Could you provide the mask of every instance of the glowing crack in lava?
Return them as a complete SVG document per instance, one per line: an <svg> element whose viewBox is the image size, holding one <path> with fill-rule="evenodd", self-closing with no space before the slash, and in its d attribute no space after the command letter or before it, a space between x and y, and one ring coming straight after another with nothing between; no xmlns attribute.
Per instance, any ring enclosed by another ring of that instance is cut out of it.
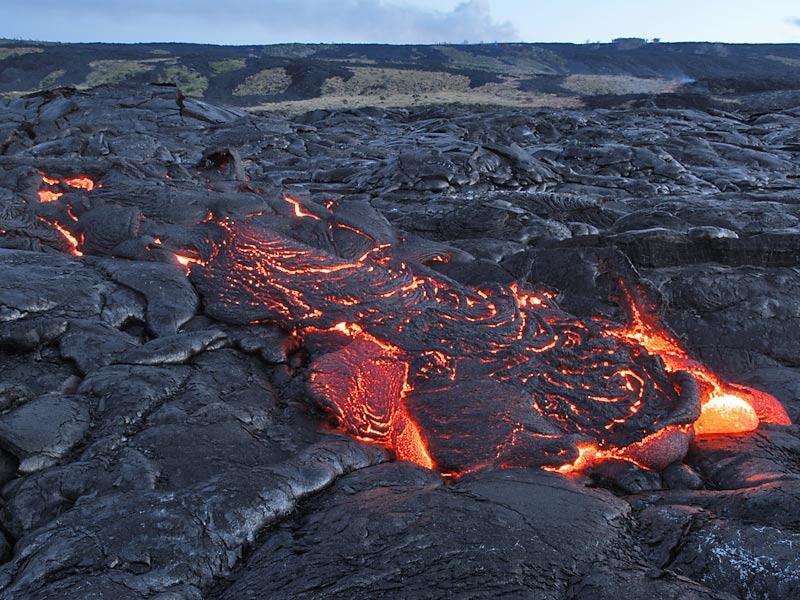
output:
<svg viewBox="0 0 800 600"><path fill-rule="evenodd" d="M99 186L90 178L86 176L79 176L61 179L40 173L42 185L38 191L39 203L48 204L61 200L65 190L69 188L80 189L87 191L91 191ZM68 228L67 224L60 222L54 218L39 216L39 221L47 224L60 234L69 247L69 252L75 256L84 256L79 247L83 242L83 234L76 235ZM65 212L71 222L78 222L72 211L72 207L66 203Z"/></svg>
<svg viewBox="0 0 800 600"><path fill-rule="evenodd" d="M762 420L787 424L786 412L772 396L723 382L701 364L691 359L669 332L643 313L629 294L632 324L623 328L599 319L583 321L561 311L549 293L516 285L473 288L455 282L419 264L412 266L392 253L394 248L352 225L336 221L330 207L314 209L286 197L291 210L239 221L219 220L214 250L203 259L190 259L191 277L203 296L208 313L222 320L241 323L272 322L294 332L311 356L308 385L309 394L333 415L341 428L361 440L384 445L399 457L445 473L464 473L486 466L536 465L566 473L607 457L628 460L647 468L661 469L685 455L692 434L750 431ZM351 237L345 257L335 242L345 229ZM315 247L292 236L315 241Z"/></svg>
<svg viewBox="0 0 800 600"><path fill-rule="evenodd" d="M43 217L39 217L41 221L51 226L65 239L69 246L69 252L74 256L83 256L83 253L79 249L81 240L70 232L68 229L55 220L49 220Z"/></svg>
<svg viewBox="0 0 800 600"><path fill-rule="evenodd" d="M95 183L91 178L84 176L78 176L71 178L60 179L43 174L40 174L43 184L47 187L42 187L38 192L39 201L43 203L54 202L63 196L65 187L70 188L82 189L88 191L95 189Z"/></svg>

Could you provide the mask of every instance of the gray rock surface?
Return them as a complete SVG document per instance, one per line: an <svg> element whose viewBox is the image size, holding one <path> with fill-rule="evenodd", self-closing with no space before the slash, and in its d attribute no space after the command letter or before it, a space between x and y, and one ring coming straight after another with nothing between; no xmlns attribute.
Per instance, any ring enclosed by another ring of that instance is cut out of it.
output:
<svg viewBox="0 0 800 600"><path fill-rule="evenodd" d="M800 108L767 114L654 108L555 111L418 109L318 111L292 118L252 114L181 97L170 87L100 88L88 92L60 91L0 102L0 332L0 599L88 598L141 599L537 597L558 600L639 598L776 599L799 597L800 428L765 424L752 434L693 438L685 457L654 473L626 461L607 461L595 470L564 475L533 468L487 468L454 477L397 460L386 450L345 436L307 392L312 353L340 356L341 346L268 323L268 298L255 311L220 304L197 273L215 260L226 241L218 224L249 218L350 262L384 243L420 272L481 287L522 281L547 291L574 316L623 319L616 282L620 277L645 286L690 351L722 376L776 395L795 422L800 416L800 147L790 133L800 131ZM474 390L464 386L453 402L461 415L438 445L456 453L464 439L492 451L491 437L513 422L470 423ZM418 411L444 404L436 389L417 394ZM486 403L516 400L501 384ZM525 425L545 438L554 431L533 418ZM92 191L68 185L75 176L92 178ZM40 203L40 190L63 195Z"/></svg>
<svg viewBox="0 0 800 600"><path fill-rule="evenodd" d="M21 473L29 473L50 466L63 457L82 439L90 424L89 411L85 398L78 396L69 397L55 393L32 399L23 405L8 412L0 417L0 445L20 460L18 468Z"/></svg>

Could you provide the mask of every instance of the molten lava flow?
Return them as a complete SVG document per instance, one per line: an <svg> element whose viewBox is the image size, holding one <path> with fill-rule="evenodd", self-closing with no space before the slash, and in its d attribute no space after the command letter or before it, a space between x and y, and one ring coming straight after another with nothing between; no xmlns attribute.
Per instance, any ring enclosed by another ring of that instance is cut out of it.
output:
<svg viewBox="0 0 800 600"><path fill-rule="evenodd" d="M186 268L192 264L202 264L201 260L182 255L178 254L175 254L175 258L178 263Z"/></svg>
<svg viewBox="0 0 800 600"><path fill-rule="evenodd" d="M70 247L70 254L79 257L84 255L79 249L80 241L67 229L56 221L46 219L40 216L40 220L54 227L62 236L66 240Z"/></svg>
<svg viewBox="0 0 800 600"><path fill-rule="evenodd" d="M324 356L315 364L310 377L310 388L329 402L328 407L335 415L344 429L362 441L381 444L393 451L398 458L432 469L434 464L418 426L405 407L405 397L413 390L408 380L408 365L402 359L399 349L365 332L356 324L341 322L332 327L330 331L341 332L353 341L341 350ZM323 333L319 330L313 331L306 330L302 334Z"/></svg>
<svg viewBox="0 0 800 600"><path fill-rule="evenodd" d="M698 435L743 433L755 430L761 422L787 424L791 422L785 410L779 401L768 394L745 387L726 383L704 365L692 359L675 336L653 317L642 310L629 290L621 283L631 316L631 322L627 327L609 331L609 335L638 343L651 353L660 357L664 362L666 369L671 372L686 371L692 374L701 386L701 415L694 425L694 430Z"/></svg>
<svg viewBox="0 0 800 600"><path fill-rule="evenodd" d="M600 460L625 460L644 468L661 469L686 455L693 425L699 433L749 431L763 421L788 422L785 411L771 395L726 383L689 356L674 336L638 306L628 294L632 322L623 328L599 319L581 320L559 309L552 293L519 285L476 287L464 286L418 264L414 266L393 256L394 247L351 224L336 221L337 204L326 204L329 215L315 214L299 201L288 196L271 207L239 221L209 217L202 222L208 246L175 252L175 260L186 269L202 296L207 314L235 324L274 323L293 333L311 358L307 383L311 397L334 417L341 429L360 440L384 446L400 458L454 476L489 466L539 466L563 473L575 473ZM336 245L346 231L343 251Z"/></svg>
<svg viewBox="0 0 800 600"><path fill-rule="evenodd" d="M557 472L563 474L570 474L582 471L595 462L608 458L613 458L613 455L600 450L595 444L580 444L577 446L578 456L573 462L563 464L558 467L543 467L545 470Z"/></svg>
<svg viewBox="0 0 800 600"><path fill-rule="evenodd" d="M647 436L640 441L631 444L623 448L602 448L595 444L577 444L578 456L573 462L554 467L544 466L544 470L553 471L565 474L577 473L596 463L607 460L625 461L643 469L653 469L662 470L685 455L688 449L689 438L686 434L687 426L668 426Z"/></svg>
<svg viewBox="0 0 800 600"><path fill-rule="evenodd" d="M775 398L762 392L724 382L705 366L691 358L675 336L639 306L630 292L624 288L631 319L626 327L615 327L601 320L581 321L559 309L552 294L518 285L472 288L392 257L392 247L355 226L334 219L337 203L325 203L329 215L321 218L293 197L284 196L293 216L280 217L261 210L245 221L216 220L210 212L202 224L221 229L211 253L175 252L173 258L197 280L209 310L229 319L231 312L244 322L271 321L298 333L314 356L308 384L314 397L335 415L342 428L359 439L386 446L400 458L447 473L465 473L487 465L537 464L564 473L577 471L594 462L607 459L627 460L647 468L661 468L685 454L692 424L697 435L753 431L760 422L790 423L785 411ZM58 178L42 174L41 203L60 201L67 187L91 191L97 186L89 176ZM304 239L316 239L325 249L316 248L270 228L264 219L303 219ZM73 255L81 256L80 239L55 219L40 217L65 239ZM355 251L349 259L335 253L336 231L346 231ZM681 372L690 372L698 384L676 386L667 373L679 378ZM564 463L578 449L577 460ZM66 214L78 221L67 204Z"/></svg>
<svg viewBox="0 0 800 600"><path fill-rule="evenodd" d="M40 173L43 186L38 191L38 196L40 203L51 203L60 200L64 193L64 186L89 191L93 190L97 186L91 178L83 176L61 179ZM83 236L79 239L65 226L54 219L39 217L39 220L51 226L66 240L70 247L70 253L75 256L84 256L79 249ZM69 217L74 221L78 220L72 211L72 205L66 204L65 209Z"/></svg>
<svg viewBox="0 0 800 600"><path fill-rule="evenodd" d="M55 192L48 190L39 190L38 195L40 202L45 203L53 202L59 199L64 194L61 192Z"/></svg>
<svg viewBox="0 0 800 600"><path fill-rule="evenodd" d="M63 187L65 186L77 189L82 189L88 191L92 191L97 185L92 179L86 176L79 176L61 179L49 176L43 173L39 174L44 185L50 187L56 187L61 189L54 190L43 188L39 190L38 194L40 202L46 203L58 200L63 194Z"/></svg>
<svg viewBox="0 0 800 600"><path fill-rule="evenodd" d="M316 220L321 220L319 217L309 212L303 208L299 201L289 196L285 196L284 199L285 201L293 206L295 216L302 218L307 217Z"/></svg>
<svg viewBox="0 0 800 600"><path fill-rule="evenodd" d="M64 183L69 186L75 188L83 189L87 191L92 191L95 187L95 182L91 179L84 176L82 177L68 178L64 180Z"/></svg>
<svg viewBox="0 0 800 600"><path fill-rule="evenodd" d="M711 394L702 407L701 417L694 424L695 432L699 435L708 434L749 432L755 430L759 424L759 419L753 407L742 397L725 393Z"/></svg>
<svg viewBox="0 0 800 600"><path fill-rule="evenodd" d="M191 264L191 276L203 294L208 311L230 320L232 315L246 323L271 321L297 333L314 357L309 383L312 396L335 415L342 429L363 440L382 444L402 458L449 473L463 473L489 463L562 465L580 440L596 445L598 456L624 456L624 449L648 439L674 455L672 438L650 437L663 429L687 423L675 390L659 363L642 351L638 343L609 336L598 322L583 322L560 310L549 293L516 286L489 286L478 289L460 285L433 272L393 259L388 246L378 244L355 260L317 250L255 220L217 223L225 232L225 240L206 264ZM319 237L337 228L319 221ZM684 429L676 429L673 436L688 436ZM293 218L302 218L306 211L300 207Z"/></svg>

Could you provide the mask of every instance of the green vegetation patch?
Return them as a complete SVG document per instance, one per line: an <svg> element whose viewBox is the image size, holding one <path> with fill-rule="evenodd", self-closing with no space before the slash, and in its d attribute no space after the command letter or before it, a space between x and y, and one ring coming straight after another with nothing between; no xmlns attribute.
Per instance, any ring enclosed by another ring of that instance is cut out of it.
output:
<svg viewBox="0 0 800 600"><path fill-rule="evenodd" d="M800 59L771 54L766 56L767 59L774 61L779 62L787 66L794 67L800 67Z"/></svg>
<svg viewBox="0 0 800 600"><path fill-rule="evenodd" d="M118 84L134 76L151 71L156 67L153 61L119 60L97 60L89 63L91 70L84 83L81 87L92 87L107 84Z"/></svg>
<svg viewBox="0 0 800 600"><path fill-rule="evenodd" d="M346 81L340 77L330 77L322 84L322 95L362 95L413 94L433 93L448 90L468 90L470 81L468 77L445 72L367 67L352 67L353 76Z"/></svg>
<svg viewBox="0 0 800 600"><path fill-rule="evenodd" d="M495 44L488 46L498 52L494 55L474 51L468 47L459 48L452 46L434 46L434 48L449 59L449 66L454 69L478 70L501 74L523 76L521 75L553 74L557 73L557 69L563 66L564 62L563 58L551 51L526 45L512 44ZM482 46L475 46L476 51Z"/></svg>
<svg viewBox="0 0 800 600"><path fill-rule="evenodd" d="M171 65L166 67L163 72L158 75L157 82L162 83L170 83L175 84L182 93L191 96L202 96L208 87L208 79L197 71L188 67L181 65Z"/></svg>
<svg viewBox="0 0 800 600"><path fill-rule="evenodd" d="M285 92L292 83L292 78L284 68L270 68L258 72L244 80L239 86L234 89L233 94L237 96L259 95L280 94Z"/></svg>
<svg viewBox="0 0 800 600"><path fill-rule="evenodd" d="M12 57L38 53L42 53L44 49L37 47L17 47L7 48L3 47L5 48L0 48L0 60L4 60Z"/></svg>
<svg viewBox="0 0 800 600"><path fill-rule="evenodd" d="M49 74L42 78L38 86L39 89L44 89L53 87L59 79L65 75L66 71L65 69L59 69L49 73Z"/></svg>
<svg viewBox="0 0 800 600"><path fill-rule="evenodd" d="M209 62L209 66L214 74L218 75L243 69L246 67L246 59L237 59L228 59L213 61Z"/></svg>
<svg viewBox="0 0 800 600"><path fill-rule="evenodd" d="M567 77L562 84L563 87L577 94L586 96L599 95L654 94L675 92L680 85L677 81L655 78L640 78L631 76L615 75L604 75L578 74Z"/></svg>
<svg viewBox="0 0 800 600"><path fill-rule="evenodd" d="M267 46L261 48L261 51L264 56L273 56L299 59L311 57L321 51L338 48L339 46L335 44L320 44L298 43L285 43L283 44L275 44Z"/></svg>

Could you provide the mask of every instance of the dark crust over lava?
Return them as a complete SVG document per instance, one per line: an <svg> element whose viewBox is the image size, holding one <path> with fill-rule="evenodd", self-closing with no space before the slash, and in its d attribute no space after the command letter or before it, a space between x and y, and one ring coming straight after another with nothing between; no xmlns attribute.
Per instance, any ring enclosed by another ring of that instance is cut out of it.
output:
<svg viewBox="0 0 800 600"><path fill-rule="evenodd" d="M2 480L0 598L169 598L536 597L568 600L604 598L790 598L800 595L800 468L800 433L796 426L763 426L753 434L696 439L685 460L656 473L616 460L573 479L537 469L487 469L455 480L401 461L329 428L307 393L308 359L322 339L304 341L272 325L227 318L204 291L199 267L188 280L174 253L207 262L224 237L208 217L235 221L292 209L285 192L309 207L334 202L338 221L368 228L371 238L391 241L396 257L466 286L508 285L519 280L556 295L561 308L580 318L625 319L616 301L620 276L643 287L690 349L725 378L775 394L795 421L800 415L800 201L800 109L761 114L651 108L559 112L420 110L317 112L292 119L252 115L183 98L169 87L145 87L137 91L103 88L87 93L45 93L0 104L0 476ZM58 201L39 203L43 174L56 179L87 176L102 186L91 191L55 183ZM344 228L336 237L337 255L356 256L370 248ZM282 216L268 225L305 228L302 235L314 236L312 224ZM52 224L65 223L85 254L78 259L68 238Z"/></svg>

